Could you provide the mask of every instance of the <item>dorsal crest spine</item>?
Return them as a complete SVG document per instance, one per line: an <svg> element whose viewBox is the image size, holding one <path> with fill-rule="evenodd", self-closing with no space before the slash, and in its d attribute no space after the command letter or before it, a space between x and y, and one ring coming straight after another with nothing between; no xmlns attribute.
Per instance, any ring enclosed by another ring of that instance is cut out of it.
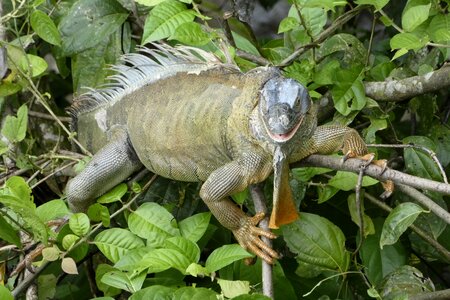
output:
<svg viewBox="0 0 450 300"><path fill-rule="evenodd" d="M69 113L72 115L73 121L72 125L75 125L79 115L83 113L89 112L105 105L111 105L120 100L125 96L135 91L144 86L175 75L179 73L197 73L216 68L221 68L240 70L234 65L222 63L215 55L197 48L186 46L180 46L172 47L168 45L159 43L153 43L154 50L144 47L140 47L138 53L129 53L122 56L119 63L110 68L116 73L110 76L106 79L106 83L97 89L91 89L77 98L69 109Z"/></svg>

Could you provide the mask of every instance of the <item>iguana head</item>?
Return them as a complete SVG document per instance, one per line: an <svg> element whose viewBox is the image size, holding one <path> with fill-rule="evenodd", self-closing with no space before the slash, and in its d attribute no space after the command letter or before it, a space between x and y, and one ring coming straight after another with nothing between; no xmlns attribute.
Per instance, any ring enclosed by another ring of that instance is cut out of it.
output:
<svg viewBox="0 0 450 300"><path fill-rule="evenodd" d="M266 131L272 141L278 144L283 144L289 141L296 133L299 129L307 113L310 109L312 105L311 99L306 88L295 80L281 77L275 77L266 82L261 91L261 98L259 102L259 110Z"/></svg>

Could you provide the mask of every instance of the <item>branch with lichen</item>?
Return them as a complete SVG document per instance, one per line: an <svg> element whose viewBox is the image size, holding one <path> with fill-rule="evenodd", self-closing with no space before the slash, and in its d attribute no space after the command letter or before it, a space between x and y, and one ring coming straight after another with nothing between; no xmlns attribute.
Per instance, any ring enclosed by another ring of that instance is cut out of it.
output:
<svg viewBox="0 0 450 300"><path fill-rule="evenodd" d="M437 91L441 89L450 87L450 65L446 65L441 68L423 75L410 77L399 80L389 79L379 82L365 82L365 91L367 96L375 100L382 101L402 101L425 93Z"/></svg>

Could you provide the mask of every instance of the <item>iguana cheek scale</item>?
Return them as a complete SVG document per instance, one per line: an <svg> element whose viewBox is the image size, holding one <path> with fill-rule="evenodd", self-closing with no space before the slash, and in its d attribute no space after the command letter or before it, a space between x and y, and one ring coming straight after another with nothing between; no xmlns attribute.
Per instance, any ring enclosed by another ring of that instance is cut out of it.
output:
<svg viewBox="0 0 450 300"><path fill-rule="evenodd" d="M244 74L233 65L223 64L212 55L202 50L186 47L174 48L156 43L153 50L143 49L138 53L124 55L122 63L113 67L117 74L110 77L110 82L105 88L90 91L77 99L72 106L73 129L77 131L80 142L96 154L82 172L69 182L66 191L70 207L75 211L84 211L98 197L144 166L156 174L178 180L204 182L199 194L213 214L222 225L231 230L241 246L253 252L271 264L279 255L261 240L260 236L275 238L274 234L256 227L265 214L259 213L252 217L247 216L231 201L229 196L266 179L274 170L274 196L270 227L275 228L295 220L298 216L289 185L289 164L314 153L330 153L343 149L359 156L367 153L366 146L355 130L340 126L321 126L316 128L316 109L308 95L306 88L291 79L284 78L276 68L257 68Z"/></svg>

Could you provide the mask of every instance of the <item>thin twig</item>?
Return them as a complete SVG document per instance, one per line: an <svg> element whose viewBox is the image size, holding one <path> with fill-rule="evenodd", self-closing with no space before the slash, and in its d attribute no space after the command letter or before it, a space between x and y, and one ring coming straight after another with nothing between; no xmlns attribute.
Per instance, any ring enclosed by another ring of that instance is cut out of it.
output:
<svg viewBox="0 0 450 300"><path fill-rule="evenodd" d="M360 238L357 247L353 253L354 254L358 253L359 250L364 240L364 224L362 207L361 200L361 193L362 183L365 171L365 169L366 165L361 165L359 171L357 183L355 189L355 196L357 215L359 219L359 226Z"/></svg>

